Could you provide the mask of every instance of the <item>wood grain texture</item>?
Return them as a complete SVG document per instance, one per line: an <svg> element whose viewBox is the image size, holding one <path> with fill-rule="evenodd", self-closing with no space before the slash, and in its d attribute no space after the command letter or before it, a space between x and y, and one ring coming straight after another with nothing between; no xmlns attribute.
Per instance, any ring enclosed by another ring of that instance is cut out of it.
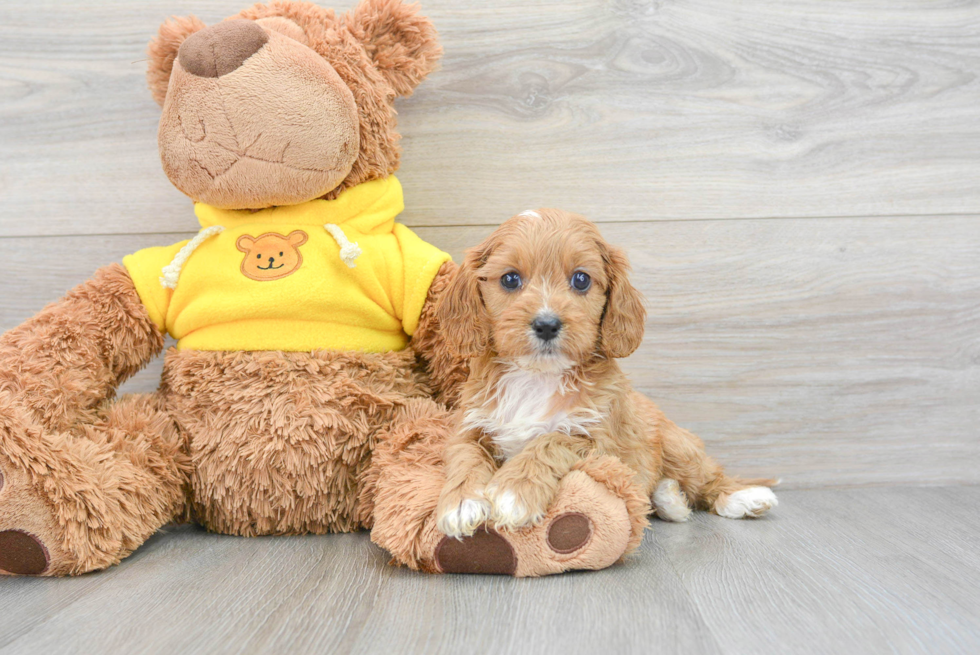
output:
<svg viewBox="0 0 980 655"><path fill-rule="evenodd" d="M446 50L444 65L413 97L399 104L405 154L401 175L408 191L408 225L492 224L529 206L558 205L585 212L600 221L805 216L923 215L980 212L977 162L980 157L980 51L980 3L954 0L802 0L788 4L761 0L501 0L491 3L427 0L422 4L440 30ZM158 111L144 86L145 46L166 15L196 13L210 23L241 10L242 0L166 0L87 2L40 0L29 8L7 2L0 12L0 235L100 234L192 230L185 199L169 185L158 163L155 135ZM353 3L341 0L333 5L343 10Z"/></svg>
<svg viewBox="0 0 980 655"><path fill-rule="evenodd" d="M646 297L650 313L644 345L624 365L637 387L659 402L670 417L704 437L710 451L734 473L782 477L789 488L834 485L980 483L980 404L980 342L975 334L980 317L980 235L977 215L926 219L915 218L694 221L607 224L602 229L608 240L626 246L634 267L633 280ZM10 273L0 279L0 331L13 327L102 265L145 246L170 244L188 235L158 235L0 239L0 257ZM464 247L480 242L491 227L419 228L419 234L459 258ZM126 385L125 391L151 391L157 387L160 361Z"/></svg>
<svg viewBox="0 0 980 655"><path fill-rule="evenodd" d="M627 562L604 571L525 580L485 576L428 576L389 566L365 534L249 539L211 535L191 527L159 533L124 564L99 574L64 580L4 579L0 585L0 653L262 653L509 653L561 654L595 652L624 653L975 653L980 647L980 550L975 539L980 488L893 488L784 492L776 512L759 521L730 521L698 512L689 524L654 523L638 553Z"/></svg>
<svg viewBox="0 0 980 655"><path fill-rule="evenodd" d="M973 487L917 490L884 489L786 494L773 520L762 522L719 522L700 516L717 529L698 534L668 524L657 530L671 563L703 615L712 617L712 632L729 653L972 653L980 646L980 602L976 512L970 507L980 496L980 490Z"/></svg>

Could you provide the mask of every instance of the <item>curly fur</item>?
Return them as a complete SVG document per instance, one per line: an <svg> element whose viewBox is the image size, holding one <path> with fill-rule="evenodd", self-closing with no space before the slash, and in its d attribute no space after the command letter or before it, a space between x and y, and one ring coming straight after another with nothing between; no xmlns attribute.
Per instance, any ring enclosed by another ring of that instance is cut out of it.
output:
<svg viewBox="0 0 980 655"><path fill-rule="evenodd" d="M468 360L446 347L446 342L436 309L438 302L452 282L459 267L451 261L443 264L430 287L418 327L412 339L413 348L419 357L419 362L428 376L436 400L450 407L454 406L458 400L460 390L469 373Z"/></svg>
<svg viewBox="0 0 980 655"><path fill-rule="evenodd" d="M470 374L461 392L459 429L446 448L446 482L439 501L440 528L455 538L474 534L475 522L462 524L454 519L468 503L487 503L494 527L513 530L541 523L558 492L561 479L590 458L612 455L634 472L632 481L645 504L662 478L674 479L693 502L724 515L728 496L753 484L771 484L771 480L743 481L729 477L705 453L700 439L668 422L654 405L634 392L615 359L630 355L642 342L645 314L639 293L629 284L626 254L604 241L594 225L583 217L552 209L542 209L511 218L467 255L458 275L443 297L437 312L453 352L470 356ZM556 332L543 339L533 326L544 317L557 322ZM576 274L587 275L591 285L577 290L572 283ZM641 521L635 522L631 545L635 545ZM506 288L502 281L516 276L516 285Z"/></svg>

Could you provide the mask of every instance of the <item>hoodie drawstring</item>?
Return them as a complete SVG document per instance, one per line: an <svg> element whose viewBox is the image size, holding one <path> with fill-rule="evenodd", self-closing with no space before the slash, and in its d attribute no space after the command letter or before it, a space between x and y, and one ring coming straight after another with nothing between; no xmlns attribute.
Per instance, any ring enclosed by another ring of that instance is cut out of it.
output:
<svg viewBox="0 0 980 655"><path fill-rule="evenodd" d="M326 224L322 227L334 238L340 248L340 257L345 264L350 268L356 267L355 260L363 253L357 242L350 242L340 227L335 224Z"/></svg>
<svg viewBox="0 0 980 655"><path fill-rule="evenodd" d="M203 229L192 239L179 250L169 265L165 266L162 270L162 274L159 279L161 284L164 288L175 289L183 266L192 253L206 240L211 237L224 231L225 227L218 225L214 225Z"/></svg>

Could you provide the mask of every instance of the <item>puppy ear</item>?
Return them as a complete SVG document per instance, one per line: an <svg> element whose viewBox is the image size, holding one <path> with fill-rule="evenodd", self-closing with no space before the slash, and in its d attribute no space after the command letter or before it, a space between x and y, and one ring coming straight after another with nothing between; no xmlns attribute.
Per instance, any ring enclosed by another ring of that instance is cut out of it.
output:
<svg viewBox="0 0 980 655"><path fill-rule="evenodd" d="M346 15L346 27L363 46L375 65L399 96L408 96L436 66L442 52L435 29L430 20L419 14L417 4L406 5L399 0L363 0Z"/></svg>
<svg viewBox="0 0 980 655"><path fill-rule="evenodd" d="M485 252L481 246L467 251L464 260L440 299L436 311L441 333L450 352L455 356L468 359L479 355L488 349L490 337L489 319L479 290L479 270L485 261Z"/></svg>
<svg viewBox="0 0 980 655"><path fill-rule="evenodd" d="M149 44L148 48L149 62L147 72L147 82L155 101L162 106L166 96L173 64L180 46L184 40L194 33L207 26L194 15L186 17L173 17L161 25L157 35Z"/></svg>
<svg viewBox="0 0 980 655"><path fill-rule="evenodd" d="M606 293L607 298L600 330L601 349L609 358L621 358L629 356L641 345L644 334L646 313L641 294L629 281L630 265L624 252L619 248L603 244L603 258L605 262L608 282Z"/></svg>

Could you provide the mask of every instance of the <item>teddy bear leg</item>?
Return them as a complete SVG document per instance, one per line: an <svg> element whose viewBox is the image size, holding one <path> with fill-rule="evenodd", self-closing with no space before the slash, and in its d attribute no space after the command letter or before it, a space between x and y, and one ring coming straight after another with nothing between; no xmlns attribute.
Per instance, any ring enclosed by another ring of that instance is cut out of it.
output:
<svg viewBox="0 0 980 655"><path fill-rule="evenodd" d="M28 419L25 412L7 399L0 400L0 574L59 576L79 574L108 567L128 555L160 527L178 517L184 509L188 462L177 428L165 412L159 395L127 396L100 408L93 423L80 425L67 432L47 431Z"/></svg>
<svg viewBox="0 0 980 655"><path fill-rule="evenodd" d="M531 577L582 569L600 569L612 565L639 544L649 511L649 501L632 482L633 472L613 457L585 460L561 481L558 495L542 523L517 531L498 531L485 525L473 536L459 540L443 536L436 527L436 506L444 480L442 450L453 426L448 411L430 400L410 401L387 431L379 436L364 491L371 496L373 512L372 540L392 554L395 561L414 569L434 573L484 573Z"/></svg>

